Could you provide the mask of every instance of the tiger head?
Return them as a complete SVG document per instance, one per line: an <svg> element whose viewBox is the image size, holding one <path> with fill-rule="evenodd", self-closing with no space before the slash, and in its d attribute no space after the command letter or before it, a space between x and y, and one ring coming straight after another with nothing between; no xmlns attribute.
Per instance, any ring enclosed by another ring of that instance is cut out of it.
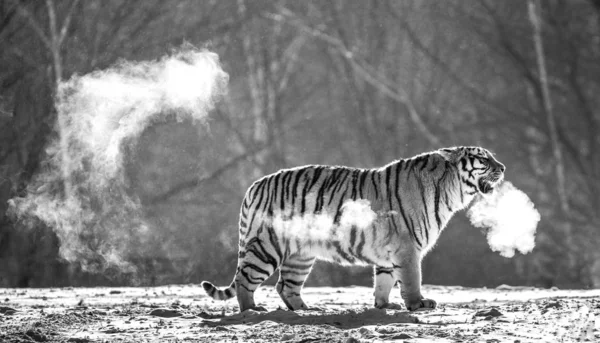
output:
<svg viewBox="0 0 600 343"><path fill-rule="evenodd" d="M454 147L437 150L445 159L456 166L460 175L462 182L475 191L482 194L488 194L492 192L495 187L503 180L504 176L505 166L494 158L492 154L486 149L479 147Z"/></svg>

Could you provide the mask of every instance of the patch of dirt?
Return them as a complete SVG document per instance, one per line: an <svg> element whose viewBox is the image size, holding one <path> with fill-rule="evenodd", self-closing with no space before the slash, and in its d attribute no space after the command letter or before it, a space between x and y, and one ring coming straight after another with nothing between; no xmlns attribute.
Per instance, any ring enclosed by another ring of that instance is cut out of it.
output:
<svg viewBox="0 0 600 343"><path fill-rule="evenodd" d="M495 289L430 286L424 286L423 294L438 301L438 309L427 311L381 310L372 308L372 289L364 287L330 288L306 288L303 293L308 306L319 306L314 310L293 312L283 309L283 303L272 287L262 286L256 293L257 304L268 307L268 312L247 311L238 314L236 301L217 302L205 296L199 284L145 288L77 288L49 289L0 289L0 342L71 342L80 343L103 342L340 342L346 343L379 341L420 342L600 342L600 325L595 322L600 312L600 290L565 290L502 286ZM392 295L392 301L402 302L396 289Z"/></svg>

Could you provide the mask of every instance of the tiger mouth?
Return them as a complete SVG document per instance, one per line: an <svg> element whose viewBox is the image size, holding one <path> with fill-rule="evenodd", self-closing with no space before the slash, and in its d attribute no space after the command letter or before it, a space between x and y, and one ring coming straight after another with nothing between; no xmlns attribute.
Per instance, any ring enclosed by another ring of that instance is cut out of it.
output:
<svg viewBox="0 0 600 343"><path fill-rule="evenodd" d="M494 174L487 178L481 178L478 183L478 187L480 192L484 194L487 194L492 193L498 183L502 180L503 176L504 175L498 174Z"/></svg>
<svg viewBox="0 0 600 343"><path fill-rule="evenodd" d="M494 186L491 182L481 179L480 178L478 185L479 191L484 194L488 194L492 192L494 190Z"/></svg>

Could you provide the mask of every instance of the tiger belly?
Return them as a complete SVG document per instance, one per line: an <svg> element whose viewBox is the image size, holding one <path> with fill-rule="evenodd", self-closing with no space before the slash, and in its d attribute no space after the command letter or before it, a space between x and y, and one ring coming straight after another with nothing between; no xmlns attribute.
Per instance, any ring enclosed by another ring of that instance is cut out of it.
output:
<svg viewBox="0 0 600 343"><path fill-rule="evenodd" d="M258 239L272 246L273 256L284 256L315 257L319 259L344 265L369 265L392 266L391 257L397 254L401 244L401 240L388 222L391 216L378 214L371 210L367 200L347 201L343 208L341 216L336 220L333 215L326 211L322 213L288 217L280 213L269 216L265 213L258 214L255 218L261 218L256 223L255 232ZM253 236L251 229L245 241L250 241Z"/></svg>

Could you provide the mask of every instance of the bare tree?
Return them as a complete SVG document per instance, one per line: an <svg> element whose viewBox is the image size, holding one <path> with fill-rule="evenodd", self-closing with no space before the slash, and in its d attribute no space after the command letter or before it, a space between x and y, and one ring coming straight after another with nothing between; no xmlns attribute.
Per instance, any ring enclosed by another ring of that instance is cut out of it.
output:
<svg viewBox="0 0 600 343"><path fill-rule="evenodd" d="M54 78L54 84L52 89L56 92L63 77L63 65L61 49L69 28L74 8L77 6L78 0L72 0L69 8L66 13L62 23L58 23L55 2L52 0L46 0L46 7L48 19L48 28L43 28L40 22L30 12L24 4L16 4L19 14L26 19L29 26L35 33L40 41L49 51L52 57L52 67ZM67 198L71 196L72 190L70 171L70 159L68 151L68 138L65 133L67 117L58 108L57 120L61 150L62 168L65 195Z"/></svg>
<svg viewBox="0 0 600 343"><path fill-rule="evenodd" d="M564 164L561 150L559 144L556 122L554 116L549 88L542 38L542 21L539 12L541 5L539 0L528 0L529 17L533 27L533 32L539 76L539 81L542 92L543 107L546 115L551 144L555 162L555 171L557 183L557 190L562 211L565 215L569 215L569 206L566 193L564 169Z"/></svg>

